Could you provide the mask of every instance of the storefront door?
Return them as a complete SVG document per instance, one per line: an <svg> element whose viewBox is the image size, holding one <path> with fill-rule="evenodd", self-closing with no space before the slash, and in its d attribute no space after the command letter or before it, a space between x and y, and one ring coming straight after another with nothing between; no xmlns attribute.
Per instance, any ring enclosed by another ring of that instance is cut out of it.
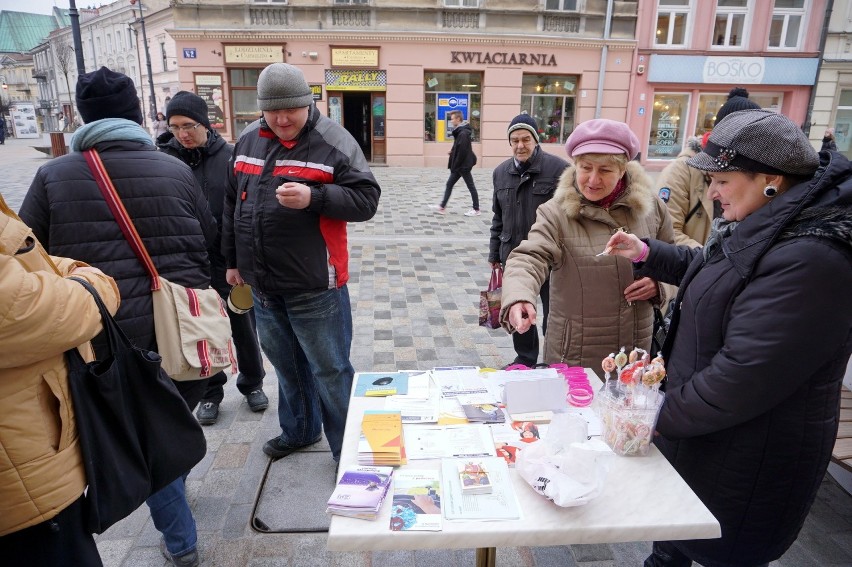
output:
<svg viewBox="0 0 852 567"><path fill-rule="evenodd" d="M341 125L351 134L362 150L367 160L374 163L384 163L386 158L385 139L385 92L354 91L328 92L329 108L329 117Z"/></svg>

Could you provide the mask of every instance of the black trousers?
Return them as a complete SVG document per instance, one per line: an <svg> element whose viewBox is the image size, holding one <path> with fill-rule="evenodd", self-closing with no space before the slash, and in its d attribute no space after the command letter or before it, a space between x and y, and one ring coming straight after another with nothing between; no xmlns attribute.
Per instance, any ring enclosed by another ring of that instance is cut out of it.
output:
<svg viewBox="0 0 852 567"><path fill-rule="evenodd" d="M644 562L644 567L689 567L694 564L691 559L674 546L672 542L668 541L654 541L652 548L652 553ZM752 565L748 567L767 567L769 562L756 565Z"/></svg>
<svg viewBox="0 0 852 567"><path fill-rule="evenodd" d="M243 314L237 314L228 309L239 374L236 383L238 391L245 395L255 390L262 388L265 373L262 356L258 341L254 311ZM220 405L224 397L224 386L227 381L227 373L223 371L211 376L207 383L207 388L201 403L212 402ZM229 289L216 286L217 291L223 299L227 300Z"/></svg>
<svg viewBox="0 0 852 567"><path fill-rule="evenodd" d="M539 339L537 326L533 325L527 332L522 334L517 332L512 334L513 344L517 355L515 359L514 363L523 364L532 368L538 362L539 352ZM549 313L549 278L547 278L541 288L540 295L542 302L542 312L537 319L541 321L542 335L543 337L546 333L547 318Z"/></svg>
<svg viewBox="0 0 852 567"><path fill-rule="evenodd" d="M84 527L83 495L52 519L4 536L0 538L0 565L25 565L29 567L101 567L102 563L92 534L88 533Z"/></svg>
<svg viewBox="0 0 852 567"><path fill-rule="evenodd" d="M460 178L464 179L466 185L471 195L472 201L472 208L479 211L479 202L478 193L471 173L471 169L466 169L464 170L451 170L450 176L447 181L446 186L445 193L440 205L443 209L446 206L452 193L453 187Z"/></svg>

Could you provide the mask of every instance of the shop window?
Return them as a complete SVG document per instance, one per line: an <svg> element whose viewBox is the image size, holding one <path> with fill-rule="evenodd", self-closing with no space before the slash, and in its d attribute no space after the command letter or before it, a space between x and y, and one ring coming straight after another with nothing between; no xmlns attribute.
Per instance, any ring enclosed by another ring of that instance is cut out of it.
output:
<svg viewBox="0 0 852 567"><path fill-rule="evenodd" d="M424 140L444 142L453 140L448 134L449 117L447 115L450 110L461 110L464 118L472 127L474 140L480 140L482 73L453 73L431 72L427 71L424 76L425 99L424 106Z"/></svg>
<svg viewBox="0 0 852 567"><path fill-rule="evenodd" d="M662 46L681 46L685 45L686 29L691 6L691 0L658 0L656 29L655 34L655 45Z"/></svg>
<svg viewBox="0 0 852 567"><path fill-rule="evenodd" d="M673 159L679 154L683 146L685 134L684 122L682 119L686 117L689 106L689 94L667 94L655 94L648 146L648 159Z"/></svg>
<svg viewBox="0 0 852 567"><path fill-rule="evenodd" d="M770 48L795 49L799 47L801 39L802 23L806 12L805 0L776 0L774 6L770 27L768 44Z"/></svg>
<svg viewBox="0 0 852 567"><path fill-rule="evenodd" d="M233 123L233 135L236 139L247 125L260 118L260 112L257 108L257 96L256 87L259 74L262 69L229 69Z"/></svg>
<svg viewBox="0 0 852 567"><path fill-rule="evenodd" d="M715 118L719 108L727 101L728 93L703 93L699 95L694 135L701 136L707 132L711 131L715 125ZM782 97L782 93L757 93L751 92L749 98L763 109L770 110L774 112L780 112Z"/></svg>
<svg viewBox="0 0 852 567"><path fill-rule="evenodd" d="M577 11L577 0L545 0L545 10L570 11Z"/></svg>
<svg viewBox="0 0 852 567"><path fill-rule="evenodd" d="M748 14L749 0L717 0L717 4L713 42L713 46L732 47L740 47L744 45L744 35L746 20Z"/></svg>
<svg viewBox="0 0 852 567"><path fill-rule="evenodd" d="M526 112L535 119L538 125L540 143L564 143L574 128L577 76L541 75L524 75L522 83L521 110Z"/></svg>
<svg viewBox="0 0 852 567"><path fill-rule="evenodd" d="M842 153L848 158L852 159L852 89L842 89L838 103L834 124L835 134L835 141L838 152Z"/></svg>

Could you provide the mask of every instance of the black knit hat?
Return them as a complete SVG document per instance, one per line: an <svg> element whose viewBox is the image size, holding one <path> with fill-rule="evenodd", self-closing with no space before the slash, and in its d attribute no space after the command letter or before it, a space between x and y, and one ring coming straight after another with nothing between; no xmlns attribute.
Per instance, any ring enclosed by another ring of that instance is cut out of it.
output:
<svg viewBox="0 0 852 567"><path fill-rule="evenodd" d="M210 131L211 127L208 116L208 106L206 101L194 93L187 91L179 91L173 97L168 104L166 112L166 120L169 121L172 116L184 116L193 120L201 124Z"/></svg>
<svg viewBox="0 0 852 567"><path fill-rule="evenodd" d="M143 116L136 90L132 79L121 73L114 72L102 66L99 70L79 76L76 87L76 101L79 112L84 122L88 123L105 118L122 118L142 124Z"/></svg>
<svg viewBox="0 0 852 567"><path fill-rule="evenodd" d="M507 130L507 135L510 136L512 132L521 129L525 129L531 133L537 144L539 143L538 127L535 119L528 114L523 113L513 118Z"/></svg>
<svg viewBox="0 0 852 567"><path fill-rule="evenodd" d="M726 116L733 112L744 110L760 109L761 107L756 103L748 98L750 93L745 89L741 87L734 87L729 93L727 102L724 103L717 112L715 123L716 125Z"/></svg>

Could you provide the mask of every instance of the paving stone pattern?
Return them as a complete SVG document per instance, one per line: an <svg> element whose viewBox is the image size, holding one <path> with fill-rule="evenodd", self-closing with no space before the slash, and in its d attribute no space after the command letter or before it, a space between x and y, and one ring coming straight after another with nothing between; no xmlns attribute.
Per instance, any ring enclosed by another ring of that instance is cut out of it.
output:
<svg viewBox="0 0 852 567"><path fill-rule="evenodd" d="M350 283L354 328L352 360L357 371L427 368L440 364L474 364L486 367L500 367L515 357L509 337L502 330L486 330L477 325L478 293L486 287L491 272L487 262L491 193L491 170L477 169L474 173L483 212L481 217L462 216L470 207L470 197L462 181L457 184L445 215L438 215L427 206L440 202L448 170L376 167L374 173L384 188L378 212L371 222L350 224ZM273 370L267 365L265 389L271 400L269 410L255 414L229 381L217 424L205 428L209 452L188 477L188 496L198 525L199 545L204 566L264 567L329 566L364 567L458 567L474 565L474 550L385 551L340 553L326 551L326 533L258 533L249 524L269 461L260 449L266 440L277 434L277 389ZM852 498L828 475L797 542L773 567L852 566ZM504 567L639 566L651 548L649 542L497 549L497 564ZM142 567L167 565L158 550L159 534L154 528L145 505L96 539L106 566ZM17 210L37 167L48 160L30 146L46 144L37 140L9 140L0 149L0 163L5 183L0 188L13 210ZM300 494L280 491L280 512L300 509ZM287 486L280 477L275 479L275 487ZM302 471L304 477L320 471ZM289 467L269 467L283 471Z"/></svg>

